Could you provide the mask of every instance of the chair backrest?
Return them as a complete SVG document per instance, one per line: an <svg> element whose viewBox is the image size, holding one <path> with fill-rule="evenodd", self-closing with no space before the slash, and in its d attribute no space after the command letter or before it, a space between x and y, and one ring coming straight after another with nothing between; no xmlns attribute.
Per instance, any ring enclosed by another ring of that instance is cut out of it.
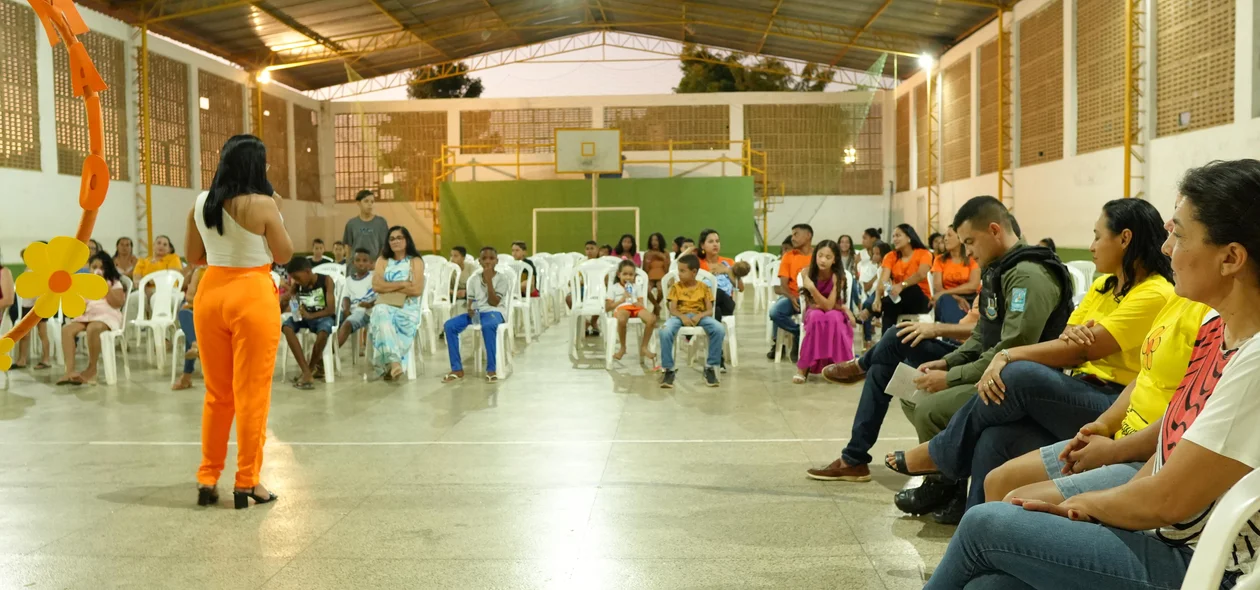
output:
<svg viewBox="0 0 1260 590"><path fill-rule="evenodd" d="M848 268L844 272L846 279L847 288L845 292L840 294L844 297L850 310L855 312L859 311L862 301L856 301L856 298L851 295L856 284L854 275Z"/></svg>
<svg viewBox="0 0 1260 590"><path fill-rule="evenodd" d="M1092 283L1096 274L1096 265L1091 261L1073 261L1065 263L1068 268L1075 268L1081 272L1084 278L1085 286L1086 291Z"/></svg>
<svg viewBox="0 0 1260 590"><path fill-rule="evenodd" d="M136 286L136 290L140 292L137 302L139 309L137 318L144 319L146 307L144 292L151 283L154 287L154 293L147 303L152 309L148 316L153 319L172 319L175 314L175 307L177 303L176 293L180 292L184 281L183 272L172 270L163 270L154 272L144 276Z"/></svg>
<svg viewBox="0 0 1260 590"><path fill-rule="evenodd" d="M661 278L660 283L662 301L661 302L661 316L658 322L663 325L663 322L671 316L667 299L670 289L674 283L678 282L679 278L676 270L672 270Z"/></svg>
<svg viewBox="0 0 1260 590"><path fill-rule="evenodd" d="M762 280L771 285L776 284L780 259L775 255L768 253L761 253L760 267L761 275Z"/></svg>
<svg viewBox="0 0 1260 590"><path fill-rule="evenodd" d="M509 254L500 253L498 256L498 265L508 265L512 263L515 259Z"/></svg>
<svg viewBox="0 0 1260 590"><path fill-rule="evenodd" d="M614 265L618 265L623 260L619 257L615 256L604 256L599 258L603 262Z"/></svg>
<svg viewBox="0 0 1260 590"><path fill-rule="evenodd" d="M1182 585L1181 590L1203 590L1219 588L1225 566L1232 561L1232 556L1239 531L1248 526L1260 508L1260 470L1253 470L1236 483L1215 505L1199 539ZM1241 578L1234 589L1238 590L1260 588L1260 578L1253 573Z"/></svg>
<svg viewBox="0 0 1260 590"><path fill-rule="evenodd" d="M584 262L576 267L571 282L573 295L581 295L582 303L597 302L601 304L606 294L607 280L609 269L607 263L597 259ZM576 307L578 297L574 297Z"/></svg>
<svg viewBox="0 0 1260 590"><path fill-rule="evenodd" d="M517 261L513 260L510 264L506 265L511 268L517 278L516 281L519 286L520 281L519 277L523 274L526 275L527 281L526 285L530 285L531 289L537 288L535 280L535 269L528 264L522 261ZM520 290L518 285L517 291Z"/></svg>
<svg viewBox="0 0 1260 590"><path fill-rule="evenodd" d="M344 279L346 275L345 272L345 266L332 263L325 263L312 268L313 273L318 275L335 276L333 277L339 276Z"/></svg>
<svg viewBox="0 0 1260 590"><path fill-rule="evenodd" d="M428 254L430 255L422 255L421 258L425 265L426 271L431 267L438 267L440 263L445 263L449 262L446 258L438 255Z"/></svg>
<svg viewBox="0 0 1260 590"><path fill-rule="evenodd" d="M1073 288L1074 300L1077 304L1083 298L1090 285L1082 271L1074 266L1066 266L1067 269L1073 281Z"/></svg>
<svg viewBox="0 0 1260 590"><path fill-rule="evenodd" d="M761 253L753 251L745 251L736 255L734 259L737 262L747 262L750 266L749 280L755 283L764 280L761 274L762 258Z"/></svg>

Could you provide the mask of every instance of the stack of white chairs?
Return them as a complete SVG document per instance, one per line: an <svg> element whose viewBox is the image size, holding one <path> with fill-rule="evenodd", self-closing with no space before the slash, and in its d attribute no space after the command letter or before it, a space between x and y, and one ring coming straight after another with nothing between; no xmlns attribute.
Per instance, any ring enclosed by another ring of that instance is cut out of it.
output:
<svg viewBox="0 0 1260 590"><path fill-rule="evenodd" d="M184 282L184 276L180 271L166 270L148 274L135 285L136 301L138 309L136 317L125 327L132 329L140 339L143 347L143 337L147 329L151 341L146 349L146 362L151 361L155 353L157 358L157 368L161 370L164 362L167 334L176 326L176 312L182 300L181 290ZM54 340L54 344L59 344L60 330L53 330L50 324L50 339ZM153 285L155 290L151 298L146 298L145 292L149 285ZM146 313L146 300L152 311ZM53 337L55 331L59 336Z"/></svg>
<svg viewBox="0 0 1260 590"><path fill-rule="evenodd" d="M610 271L609 264L601 260L590 260L580 264L574 269L569 282L569 289L573 303L569 313L570 322L569 331L571 350L576 354L580 349L583 327L588 317L604 315L607 276Z"/></svg>
<svg viewBox="0 0 1260 590"><path fill-rule="evenodd" d="M723 346L726 356L730 361L732 368L738 365L736 330L735 315L728 315L721 320L726 330ZM707 336L701 326L684 326L680 330L675 341L675 359L678 359L677 350L681 345L685 335L692 337L688 357L689 366L695 352L695 348L703 337L707 342ZM662 291L667 294L674 283L679 280L677 271L666 274L661 280ZM705 282L712 289L716 289L716 278L708 271L702 269L697 271L697 281ZM663 327L665 322L671 316L667 305L663 303L659 325ZM658 330L657 348L660 347Z"/></svg>
<svg viewBox="0 0 1260 590"><path fill-rule="evenodd" d="M604 317L605 362L607 367L612 365L614 351L617 344L617 334L618 322L611 310L605 312ZM649 281L647 273L641 269L636 269L636 277L632 291L634 298L643 297L646 303ZM631 328L636 328L641 345L645 328L642 320L638 318L630 318L627 323L627 335ZM621 287L612 287L616 284L616 266L609 271L607 283L609 289ZM655 348L653 345L648 348Z"/></svg>

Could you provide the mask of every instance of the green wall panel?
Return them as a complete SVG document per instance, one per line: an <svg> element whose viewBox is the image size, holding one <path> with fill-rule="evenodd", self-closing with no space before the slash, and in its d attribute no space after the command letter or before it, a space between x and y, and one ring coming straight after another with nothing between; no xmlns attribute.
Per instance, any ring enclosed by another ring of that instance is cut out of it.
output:
<svg viewBox="0 0 1260 590"><path fill-rule="evenodd" d="M695 238L703 228L714 228L721 234L723 254L730 256L754 247L753 185L751 177L714 177L710 178L679 178L603 179L599 181L599 206L604 207L640 207L640 250L650 233L661 232L669 241L679 234ZM589 207L591 202L591 180L527 180L522 181L465 182L445 183L441 185L440 218L443 249L461 245L472 251L486 245L493 245L501 252L507 252L513 240L531 241L534 208ZM583 245L590 237L591 215L589 211L577 212L540 212L538 216L538 244L529 243L531 252L582 251ZM623 233L634 233L634 214L628 210L599 213L599 243L613 245Z"/></svg>

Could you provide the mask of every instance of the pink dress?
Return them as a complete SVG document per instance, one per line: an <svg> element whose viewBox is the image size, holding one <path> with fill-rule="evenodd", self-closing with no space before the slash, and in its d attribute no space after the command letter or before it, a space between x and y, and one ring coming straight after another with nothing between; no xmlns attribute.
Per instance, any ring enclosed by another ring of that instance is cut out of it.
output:
<svg viewBox="0 0 1260 590"><path fill-rule="evenodd" d="M802 343L797 367L812 373L820 373L828 364L845 362L854 358L853 347L854 328L848 317L841 309L845 302L844 293L838 295L835 308L828 312L812 306L806 310L803 319L805 337ZM816 281L816 287L821 295L828 297L834 287L834 278Z"/></svg>
<svg viewBox="0 0 1260 590"><path fill-rule="evenodd" d="M72 321L83 323L100 322L106 324L112 331L121 328L123 319L121 310L116 309L107 302L106 297L98 300L87 300L86 311ZM109 290L123 290L123 284L119 281L109 282Z"/></svg>

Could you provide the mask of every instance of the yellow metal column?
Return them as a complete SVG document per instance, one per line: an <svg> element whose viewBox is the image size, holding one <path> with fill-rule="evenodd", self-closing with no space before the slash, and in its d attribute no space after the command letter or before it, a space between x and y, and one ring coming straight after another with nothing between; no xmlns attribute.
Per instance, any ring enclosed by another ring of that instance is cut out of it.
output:
<svg viewBox="0 0 1260 590"><path fill-rule="evenodd" d="M1139 174L1135 176L1133 172L1133 163L1143 164L1145 158L1141 137L1142 127L1139 119L1142 113L1140 106L1142 98L1142 71L1144 64L1138 52L1143 49L1142 40L1143 29L1142 20L1144 13L1141 0L1125 0L1125 72L1123 152L1125 159L1123 169L1123 197L1128 198L1142 197L1144 193L1142 186L1143 176ZM1135 178L1140 179L1135 188Z"/></svg>
<svg viewBox="0 0 1260 590"><path fill-rule="evenodd" d="M1010 59L1012 43L1006 30L1005 18L1006 10L998 10L998 17L997 95L998 147L997 159L998 199L1010 209L1014 210L1013 197L1013 166L1008 157L1011 152L1012 141L1010 107L1013 103L1012 89L1010 82L1011 73L1008 68L1014 61Z"/></svg>
<svg viewBox="0 0 1260 590"><path fill-rule="evenodd" d="M140 83L141 91L140 117L143 136L141 164L143 171L143 180L145 188L146 244L148 256L154 252L153 239L152 202L151 137L149 65L148 38L148 27L146 23L141 29Z"/></svg>
<svg viewBox="0 0 1260 590"><path fill-rule="evenodd" d="M926 100L928 112L927 145L927 197L928 219L928 233L938 231L940 200L938 179L936 174L939 163L939 154L933 132L934 128L940 129L940 120L937 110L938 104L935 97L932 81L935 74L929 65L925 72L926 76Z"/></svg>

